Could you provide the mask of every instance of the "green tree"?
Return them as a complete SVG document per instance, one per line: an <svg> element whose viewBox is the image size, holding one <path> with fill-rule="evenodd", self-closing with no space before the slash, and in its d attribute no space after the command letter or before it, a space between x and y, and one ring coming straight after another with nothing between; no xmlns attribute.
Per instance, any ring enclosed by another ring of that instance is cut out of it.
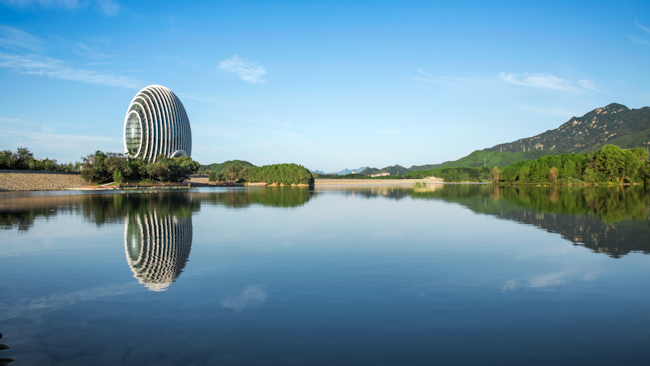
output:
<svg viewBox="0 0 650 366"><path fill-rule="evenodd" d="M604 178L610 181L620 181L623 175L625 164L625 159L623 151L620 147L613 145L607 145L594 153L594 168L598 171L603 174Z"/></svg>
<svg viewBox="0 0 650 366"><path fill-rule="evenodd" d="M157 158L155 163L148 164L144 169L147 176L154 180L157 180L163 182L181 182L189 179L190 175L197 173L200 167L199 163L194 161L189 157L185 156L181 157L169 158L161 154Z"/></svg>
<svg viewBox="0 0 650 366"><path fill-rule="evenodd" d="M119 183L124 183L124 178L122 175L122 174L121 170L117 169L119 170L115 170L113 174L113 178L114 182Z"/></svg>
<svg viewBox="0 0 650 366"><path fill-rule="evenodd" d="M97 150L94 154L90 154L87 156L82 158L83 162L82 165L81 176L86 182L99 183L106 183L112 178L112 174L108 172L108 171L103 161L107 158L107 155L101 151Z"/></svg>

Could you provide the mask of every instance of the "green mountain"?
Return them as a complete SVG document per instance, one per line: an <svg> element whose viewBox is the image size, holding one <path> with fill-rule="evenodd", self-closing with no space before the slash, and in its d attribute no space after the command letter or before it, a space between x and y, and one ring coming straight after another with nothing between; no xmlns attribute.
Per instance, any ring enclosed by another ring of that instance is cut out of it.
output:
<svg viewBox="0 0 650 366"><path fill-rule="evenodd" d="M607 144L615 144L615 139L632 146L619 146L623 148L646 147L650 139L643 140L642 138L625 140L619 138L642 133L639 137L646 136L650 131L650 107L644 107L640 109L630 109L622 104L613 103L603 108L598 108L580 117L574 117L554 130L550 130L535 136L518 140L510 143L500 144L484 151L519 152L537 150L581 153L589 150L594 151Z"/></svg>
<svg viewBox="0 0 650 366"><path fill-rule="evenodd" d="M380 169L375 168L371 168L369 167L360 172L359 174L366 175L376 174L380 173L389 172L391 176L392 175L397 175L404 174L410 171L409 169L399 165L394 165L396 166L391 166Z"/></svg>
<svg viewBox="0 0 650 366"><path fill-rule="evenodd" d="M553 151L533 150L525 152L505 152L480 150L476 150L469 155L455 161L450 161L435 165L412 166L409 170L410 172L453 167L476 167L485 166L489 167L498 166L506 166L524 160L534 160L546 155L560 155L561 153L557 151Z"/></svg>
<svg viewBox="0 0 650 366"><path fill-rule="evenodd" d="M632 109L620 104L613 103L603 108L598 108L580 117L574 117L554 130L550 130L538 135L508 143L501 144L482 150L476 150L469 155L455 161L450 161L439 164L416 166L409 168L410 172L452 167L506 166L524 160L534 160L545 155L558 155L562 153L588 153L596 151L606 144L616 145L624 149L640 147L645 148L650 147L650 107L644 107L640 109Z"/></svg>
<svg viewBox="0 0 650 366"><path fill-rule="evenodd" d="M250 167L254 167L256 166L246 161L238 160L229 160L231 161L226 161L222 163L215 163L208 165L201 165L200 168L199 173L204 173L211 170L217 173L221 172L227 165Z"/></svg>

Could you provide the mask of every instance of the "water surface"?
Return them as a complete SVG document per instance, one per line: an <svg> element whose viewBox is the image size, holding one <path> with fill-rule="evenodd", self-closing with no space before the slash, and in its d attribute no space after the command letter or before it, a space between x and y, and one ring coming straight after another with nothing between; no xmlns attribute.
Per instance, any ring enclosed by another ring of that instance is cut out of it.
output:
<svg viewBox="0 0 650 366"><path fill-rule="evenodd" d="M109 194L33 193L5 193L0 196L0 295L0 331L12 349L0 352L0 356L16 357L15 365L262 365L533 364L645 364L650 354L650 246L649 193L641 187L607 188L494 187L483 185L446 185L420 189L383 187L318 189L282 188L236 189L212 188L178 192L136 192Z"/></svg>

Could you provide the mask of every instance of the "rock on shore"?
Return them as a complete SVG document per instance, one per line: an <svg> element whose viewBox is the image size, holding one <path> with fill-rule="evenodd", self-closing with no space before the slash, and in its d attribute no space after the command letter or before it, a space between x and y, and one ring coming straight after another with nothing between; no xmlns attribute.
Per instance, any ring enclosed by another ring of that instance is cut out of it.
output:
<svg viewBox="0 0 650 366"><path fill-rule="evenodd" d="M87 185L83 180L79 174L69 174L41 172L18 172L20 173L0 171L0 190L17 191L35 191L58 190L69 188L79 188Z"/></svg>

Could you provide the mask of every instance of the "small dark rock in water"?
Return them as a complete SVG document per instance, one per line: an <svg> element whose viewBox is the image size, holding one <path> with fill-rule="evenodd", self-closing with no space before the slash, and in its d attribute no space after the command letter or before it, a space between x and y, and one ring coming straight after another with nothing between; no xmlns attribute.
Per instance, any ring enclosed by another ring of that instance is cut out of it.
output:
<svg viewBox="0 0 650 366"><path fill-rule="evenodd" d="M0 344L0 350L4 350L12 348L9 345L5 344Z"/></svg>
<svg viewBox="0 0 650 366"><path fill-rule="evenodd" d="M3 365L7 363L13 362L15 359L12 357L0 357L0 365Z"/></svg>

